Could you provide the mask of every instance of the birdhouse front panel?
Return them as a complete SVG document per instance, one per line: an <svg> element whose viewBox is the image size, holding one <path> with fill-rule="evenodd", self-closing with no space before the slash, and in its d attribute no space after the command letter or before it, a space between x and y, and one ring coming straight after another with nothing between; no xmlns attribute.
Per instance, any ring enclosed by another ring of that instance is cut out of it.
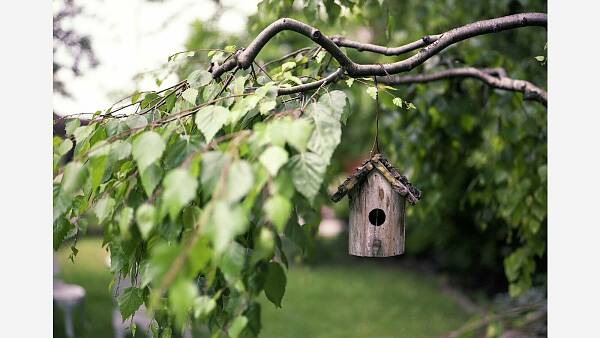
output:
<svg viewBox="0 0 600 338"><path fill-rule="evenodd" d="M405 234L404 216L406 199L395 191L384 175L377 170L371 170L364 181L349 192L350 217L349 222L349 253L356 256L379 257L385 257L399 255L404 252Z"/></svg>
<svg viewBox="0 0 600 338"><path fill-rule="evenodd" d="M416 188L395 168L380 154L374 154L360 166L355 169L354 173L347 177L344 181L331 196L332 202L338 202L347 194L349 198L349 253L352 255L370 257L383 257L399 255L404 252L405 238L405 211L406 201L414 206L421 197L421 191Z"/></svg>

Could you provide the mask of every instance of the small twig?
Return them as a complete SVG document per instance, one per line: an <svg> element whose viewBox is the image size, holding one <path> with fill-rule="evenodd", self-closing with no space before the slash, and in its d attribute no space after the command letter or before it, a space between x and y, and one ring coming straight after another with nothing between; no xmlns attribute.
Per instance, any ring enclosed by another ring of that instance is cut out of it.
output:
<svg viewBox="0 0 600 338"><path fill-rule="evenodd" d="M266 68L272 64L284 61L289 58L293 57L306 51L310 51L316 47L305 47L298 50L292 52L285 55L280 58L264 63L263 67Z"/></svg>
<svg viewBox="0 0 600 338"><path fill-rule="evenodd" d="M272 82L273 80L266 70L262 67L255 61L253 63L269 78Z"/></svg>
<svg viewBox="0 0 600 338"><path fill-rule="evenodd" d="M228 86L230 84L239 68L240 67L236 67L232 72L223 86L216 96L213 99L213 100L220 96Z"/></svg>

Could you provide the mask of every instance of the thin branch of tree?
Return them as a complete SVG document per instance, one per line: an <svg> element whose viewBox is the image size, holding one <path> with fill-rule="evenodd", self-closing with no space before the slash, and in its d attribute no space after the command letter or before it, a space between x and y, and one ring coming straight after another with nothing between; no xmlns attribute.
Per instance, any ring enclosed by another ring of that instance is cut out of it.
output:
<svg viewBox="0 0 600 338"><path fill-rule="evenodd" d="M523 13L492 19L479 21L456 28L440 34L426 36L418 40L399 47L387 47L353 41L340 36L327 37L314 27L290 18L279 19L268 26L254 39L246 49L241 49L230 55L223 64L212 69L213 78L216 79L226 72L241 68L246 69L255 64L270 79L268 72L255 61L256 56L269 40L282 31L290 30L311 38L317 45L316 50L325 49L341 65L336 71L319 80L290 87L280 87L277 95L286 95L314 90L328 84L337 82L345 76L353 78L379 76L378 80L383 84L397 84L425 82L454 77L469 77L478 79L495 88L523 92L525 99L536 100L547 106L547 92L527 81L508 78L503 70L480 70L470 67L453 69L429 75L406 76L390 75L409 71L453 44L475 36L528 26L536 26L547 27L547 17L546 13ZM398 55L422 48L417 54L400 61L384 64L356 64L339 47L346 47L386 55ZM306 47L272 62L280 61L311 48ZM184 80L162 91L174 88L178 89L187 84ZM113 113L140 102L140 101L117 108ZM189 111L195 112L196 108Z"/></svg>
<svg viewBox="0 0 600 338"><path fill-rule="evenodd" d="M380 83L390 85L397 85L419 83L423 83L452 78L472 78L480 80L490 86L494 88L512 91L523 92L525 100L535 100L547 107L547 92L528 81L515 79L510 78L506 76L506 72L503 68L479 69L472 67L465 67L463 68L453 68L429 74L415 75L396 75L377 77L377 79Z"/></svg>
<svg viewBox="0 0 600 338"><path fill-rule="evenodd" d="M312 50L313 49L317 47L305 47L303 48L302 48L287 54L277 59L264 63L263 67L266 68L272 64L284 61L289 58L293 57L304 52Z"/></svg>
<svg viewBox="0 0 600 338"><path fill-rule="evenodd" d="M450 45L475 36L528 26L536 26L547 27L547 15L543 13L523 13L492 19L479 21L456 28L441 34L435 41L423 48L416 54L404 60L385 64L359 64L352 61L333 40L324 35L317 29L309 25L293 19L285 18L277 20L261 31L245 50L240 50L229 60L213 70L213 77L218 78L224 73L233 69L238 66L246 70L252 63L258 54L270 39L282 31L291 30L310 38L330 53L347 73L351 77L381 76L406 72L421 64ZM375 52L378 50L375 45L363 45L362 49ZM354 42L352 46L357 47L361 46L358 42ZM411 48L420 44L416 42Z"/></svg>
<svg viewBox="0 0 600 338"><path fill-rule="evenodd" d="M331 37L331 40L340 47L352 48L362 52L362 51L366 51L381 54L388 56L392 56L404 54L426 46L438 40L441 36L441 33L436 35L427 35L418 40L398 47L391 47L383 46L367 43L363 43L348 39L342 36L337 35Z"/></svg>
<svg viewBox="0 0 600 338"><path fill-rule="evenodd" d="M344 68L338 68L337 70L326 77L320 80L307 83L300 85L289 87L282 87L278 88L277 95L287 95L300 92L304 92L315 89L319 88L323 85L331 83L336 82L341 78L344 72Z"/></svg>

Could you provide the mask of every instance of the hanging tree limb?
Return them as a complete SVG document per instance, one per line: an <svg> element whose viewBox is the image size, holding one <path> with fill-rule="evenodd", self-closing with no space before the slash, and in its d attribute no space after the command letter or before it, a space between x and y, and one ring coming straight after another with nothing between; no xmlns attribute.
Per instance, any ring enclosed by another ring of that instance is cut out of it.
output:
<svg viewBox="0 0 600 338"><path fill-rule="evenodd" d="M233 69L238 66L246 70L252 63L258 54L270 39L282 31L288 30L296 32L310 38L332 55L350 77L381 76L406 72L421 64L447 47L458 42L475 36L528 26L536 26L547 27L547 15L543 13L523 13L492 19L479 21L459 27L438 35L430 39L422 39L407 45L397 48L402 52L413 50L427 44L417 54L400 61L384 64L359 64L352 61L340 48L334 40L349 47L383 54L390 52L371 44L363 44L338 37L330 38L324 35L317 29L309 25L293 19L287 18L280 19L267 26L250 44L246 49L238 51L227 61L213 70L213 78L218 78L224 73ZM429 40L436 40L429 43Z"/></svg>
<svg viewBox="0 0 600 338"><path fill-rule="evenodd" d="M377 77L377 79L380 83L390 85L396 85L418 83L423 83L452 78L472 78L480 80L485 83L494 88L512 91L523 92L525 100L535 100L547 107L547 92L528 81L510 78L506 76L506 72L503 68L479 69L472 67L465 67L463 68L454 68L429 74L413 75L396 75Z"/></svg>

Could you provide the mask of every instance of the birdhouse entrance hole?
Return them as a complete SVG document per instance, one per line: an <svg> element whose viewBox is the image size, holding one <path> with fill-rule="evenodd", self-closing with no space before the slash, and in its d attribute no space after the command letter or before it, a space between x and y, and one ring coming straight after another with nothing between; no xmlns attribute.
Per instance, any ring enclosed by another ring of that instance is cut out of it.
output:
<svg viewBox="0 0 600 338"><path fill-rule="evenodd" d="M381 209L377 208L370 211L368 217L369 221L372 225L379 226L383 224L385 222L386 216L385 212Z"/></svg>

